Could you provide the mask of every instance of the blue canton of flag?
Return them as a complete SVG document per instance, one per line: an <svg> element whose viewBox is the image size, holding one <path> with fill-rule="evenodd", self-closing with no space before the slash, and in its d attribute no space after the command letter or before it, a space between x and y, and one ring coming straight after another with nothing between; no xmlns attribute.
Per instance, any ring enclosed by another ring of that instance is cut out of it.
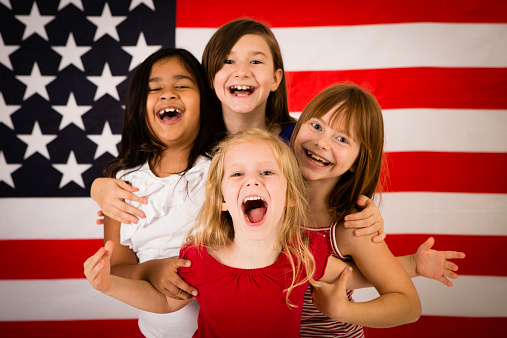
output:
<svg viewBox="0 0 507 338"><path fill-rule="evenodd" d="M117 156L122 124L122 107L129 81L135 69L148 55L162 47L173 47L175 43L175 1L139 0L128 1L116 0L103 1L89 0L52 0L44 1L22 0L11 1L3 0L0 5L0 91L0 197L66 197L89 196L89 189L94 179L101 175L105 164Z"/></svg>

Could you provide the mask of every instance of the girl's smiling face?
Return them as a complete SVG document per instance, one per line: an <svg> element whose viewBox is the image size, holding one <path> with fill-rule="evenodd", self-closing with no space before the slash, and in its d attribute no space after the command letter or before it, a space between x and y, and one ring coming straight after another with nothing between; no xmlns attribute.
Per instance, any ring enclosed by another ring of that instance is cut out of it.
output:
<svg viewBox="0 0 507 338"><path fill-rule="evenodd" d="M228 150L224 158L224 176L222 182L223 201L222 210L229 211L233 221L235 233L235 239L244 238L251 241L259 241L266 240L275 241L280 231L280 223L284 212L287 186L285 178L281 171L272 149L267 143L256 142L254 143L244 143Z"/></svg>
<svg viewBox="0 0 507 338"><path fill-rule="evenodd" d="M307 181L326 180L333 186L337 183L342 175L349 170L355 171L355 162L358 156L360 149L360 142L358 142L354 132L354 123L351 123L350 131L345 130L345 123L340 116L331 124L331 120L339 104L321 117L314 117L305 122L301 127L296 137L294 144L295 154L299 164L303 176Z"/></svg>
<svg viewBox="0 0 507 338"><path fill-rule="evenodd" d="M274 69L273 56L267 43L263 37L255 34L246 34L239 39L231 50L221 69L215 75L213 82L213 87L222 105L222 109L224 113L249 113L255 111L265 113L267 99L271 91L276 91L282 79L282 69Z"/></svg>
<svg viewBox="0 0 507 338"><path fill-rule="evenodd" d="M191 146L197 136L199 131L200 113L200 95L199 88L193 76L187 71L178 57L173 57L160 60L153 64L150 74L148 85L148 92L146 106L146 118L149 128L154 135L167 146Z"/></svg>

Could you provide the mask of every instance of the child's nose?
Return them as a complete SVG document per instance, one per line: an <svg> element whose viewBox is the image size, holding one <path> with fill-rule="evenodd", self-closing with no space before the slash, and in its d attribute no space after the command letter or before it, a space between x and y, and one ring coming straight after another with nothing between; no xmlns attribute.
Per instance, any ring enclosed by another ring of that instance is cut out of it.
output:
<svg viewBox="0 0 507 338"><path fill-rule="evenodd" d="M162 92L160 98L162 100L172 100L177 99L178 96L177 93L172 90L166 90Z"/></svg>
<svg viewBox="0 0 507 338"><path fill-rule="evenodd" d="M249 69L247 66L244 62L238 62L236 65L235 72L235 76L238 77L246 77L250 74Z"/></svg>
<svg viewBox="0 0 507 338"><path fill-rule="evenodd" d="M316 145L321 148L324 149L329 149L329 139L327 137L323 136L321 137L319 137L316 141Z"/></svg>

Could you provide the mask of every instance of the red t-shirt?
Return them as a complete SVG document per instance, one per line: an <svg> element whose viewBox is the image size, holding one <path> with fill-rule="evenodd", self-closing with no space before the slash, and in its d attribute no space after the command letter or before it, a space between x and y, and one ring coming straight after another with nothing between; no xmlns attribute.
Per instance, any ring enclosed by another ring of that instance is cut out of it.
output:
<svg viewBox="0 0 507 338"><path fill-rule="evenodd" d="M198 329L193 337L300 337L300 324L304 293L309 284L308 282L297 287L290 293L290 301L297 308L292 308L287 305L284 291L290 284L292 280L292 270L290 262L285 254L281 254L275 263L267 267L256 269L243 269L231 267L221 264L210 255L204 247L198 247L189 243L180 250L180 257L192 261L192 266L188 268L180 268L179 274L187 282L199 290L199 294L196 298L200 305L200 310L198 318ZM313 277L318 280L323 276L330 252L325 238L309 231L310 249L316 261L316 271Z"/></svg>

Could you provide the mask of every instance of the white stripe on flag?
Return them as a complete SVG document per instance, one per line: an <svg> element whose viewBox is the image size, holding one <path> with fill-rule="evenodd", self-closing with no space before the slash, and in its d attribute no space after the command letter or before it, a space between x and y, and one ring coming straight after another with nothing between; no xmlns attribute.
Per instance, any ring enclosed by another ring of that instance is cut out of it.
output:
<svg viewBox="0 0 507 338"><path fill-rule="evenodd" d="M385 230L387 234L438 234L471 235L485 236L490 235L507 235L507 214L504 209L507 204L507 194L479 194L451 193L386 193L382 194L382 204L380 208L385 223Z"/></svg>
<svg viewBox="0 0 507 338"><path fill-rule="evenodd" d="M59 280L4 281L0 281L0 299L3 309L0 313L0 320L4 321L15 320L58 320L136 318L138 310L102 294L91 287L85 279L66 279ZM457 280L453 280L454 286L450 288L444 286L436 281L423 278L413 279L420 296L423 308L423 315L476 317L500 317L507 316L507 277L492 277L460 276ZM376 291L372 288L355 291L354 296L355 301L366 301L376 296ZM44 304L44 306L31 306L34 304ZM478 292L469 292L476 289Z"/></svg>
<svg viewBox="0 0 507 338"><path fill-rule="evenodd" d="M430 109L385 109L383 113L385 126L386 144L386 152L403 151L427 151L450 152L507 152L507 110Z"/></svg>
<svg viewBox="0 0 507 338"><path fill-rule="evenodd" d="M385 223L385 229L388 234L411 234L416 233L470 235L507 235L507 214L504 209L507 204L507 194L426 193L396 193L382 193L382 203L380 207ZM0 229L0 239L103 239L103 227L95 224L97 207L90 198L15 198L9 199L5 198L0 205L0 213L5 215L5 222ZM30 207L30 212L24 212L29 204L37 207ZM49 214L47 210L60 210Z"/></svg>
<svg viewBox="0 0 507 338"><path fill-rule="evenodd" d="M442 23L408 23L406 24L388 24L347 26L276 28L272 29L281 47L286 71L339 70L391 68L418 67L507 67L507 43L507 24L464 24ZM176 28L176 46L187 49L200 59L205 45L216 29L204 28Z"/></svg>
<svg viewBox="0 0 507 338"><path fill-rule="evenodd" d="M16 320L16 321L88 319L114 319L137 318L138 310L103 294L93 289L86 279L59 279L54 280L0 280L0 302L2 306L0 313L0 321L7 321Z"/></svg>
<svg viewBox="0 0 507 338"><path fill-rule="evenodd" d="M385 152L433 151L442 152L486 152L490 153L507 152L507 110L469 109L442 109L415 108L411 109L382 109L383 114L386 144ZM302 112L291 112L291 116L298 119Z"/></svg>
<svg viewBox="0 0 507 338"><path fill-rule="evenodd" d="M419 277L412 279L421 299L422 309L422 314L430 316L482 317L507 317L507 278L505 277L459 276L457 280L453 280L454 286L449 288L434 280ZM356 290L353 297L356 302L364 302L378 297L377 291L373 288L365 288L367 289Z"/></svg>

